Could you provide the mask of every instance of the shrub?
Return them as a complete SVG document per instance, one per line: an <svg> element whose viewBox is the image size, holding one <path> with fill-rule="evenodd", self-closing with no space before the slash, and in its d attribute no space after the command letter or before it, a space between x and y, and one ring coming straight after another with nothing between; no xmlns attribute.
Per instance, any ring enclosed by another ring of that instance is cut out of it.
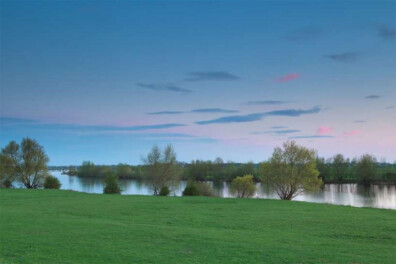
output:
<svg viewBox="0 0 396 264"><path fill-rule="evenodd" d="M108 194L120 194L121 192L121 190L118 184L118 180L116 176L111 172L107 172L106 174L105 181L105 186L103 190L103 193Z"/></svg>
<svg viewBox="0 0 396 264"><path fill-rule="evenodd" d="M199 196L200 194L198 189L195 183L191 182L189 182L185 188L182 194L184 196Z"/></svg>
<svg viewBox="0 0 396 264"><path fill-rule="evenodd" d="M183 196L214 196L213 193L211 186L208 185L208 184L201 182L199 182L189 181L184 191L183 192Z"/></svg>
<svg viewBox="0 0 396 264"><path fill-rule="evenodd" d="M196 184L197 190L198 188L199 195L204 196L214 196L212 188L209 184L202 182L197 182Z"/></svg>
<svg viewBox="0 0 396 264"><path fill-rule="evenodd" d="M163 186L165 187L162 187L159 193L159 196L168 196L170 194L170 190L167 186Z"/></svg>
<svg viewBox="0 0 396 264"><path fill-rule="evenodd" d="M251 175L246 175L242 177L237 177L232 181L231 186L231 191L235 193L238 198L247 198L252 196L255 192L255 184L253 180L253 176Z"/></svg>
<svg viewBox="0 0 396 264"><path fill-rule="evenodd" d="M57 178L53 176L50 175L46 177L44 183L44 188L47 189L60 189L61 185L61 184Z"/></svg>

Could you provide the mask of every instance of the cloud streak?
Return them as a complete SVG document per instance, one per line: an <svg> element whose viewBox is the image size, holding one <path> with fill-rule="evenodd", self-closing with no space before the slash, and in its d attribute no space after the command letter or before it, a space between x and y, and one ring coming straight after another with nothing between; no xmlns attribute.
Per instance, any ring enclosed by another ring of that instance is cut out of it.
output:
<svg viewBox="0 0 396 264"><path fill-rule="evenodd" d="M285 101L275 100L259 100L257 101L249 101L248 104L251 105L279 105L287 103Z"/></svg>
<svg viewBox="0 0 396 264"><path fill-rule="evenodd" d="M183 80L186 81L191 82L210 81L232 81L240 79L241 78L237 76L228 72L222 71L200 71L198 72L191 72L187 75L189 75L189 77Z"/></svg>
<svg viewBox="0 0 396 264"><path fill-rule="evenodd" d="M347 52L343 53L335 54L326 55L324 56L332 60L337 62L348 63L356 61L356 60L358 57L359 53L355 52Z"/></svg>
<svg viewBox="0 0 396 264"><path fill-rule="evenodd" d="M175 115L185 113L181 111L161 111L159 112L152 112L146 113L149 115Z"/></svg>
<svg viewBox="0 0 396 264"><path fill-rule="evenodd" d="M378 99L381 97L378 95L369 95L364 98L366 99L370 99L370 100L374 99Z"/></svg>
<svg viewBox="0 0 396 264"><path fill-rule="evenodd" d="M396 28L381 24L379 24L375 25L376 28L379 36L383 39L385 40L389 40L396 39Z"/></svg>
<svg viewBox="0 0 396 264"><path fill-rule="evenodd" d="M191 112L196 113L236 113L240 111L235 110L230 110L219 108L203 108L201 109L195 109L191 110Z"/></svg>
<svg viewBox="0 0 396 264"><path fill-rule="evenodd" d="M261 113L256 113L245 115L238 115L221 117L216 119L195 122L196 124L203 125L211 124L232 123L240 123L258 121L268 116L280 116L297 117L302 115L318 113L321 111L321 108L317 106L313 107L314 108L304 110L302 109L288 109L282 110L272 111Z"/></svg>
<svg viewBox="0 0 396 264"><path fill-rule="evenodd" d="M291 73L287 74L278 78L276 81L279 83L289 82L294 80L300 77L300 74L298 73Z"/></svg>
<svg viewBox="0 0 396 264"><path fill-rule="evenodd" d="M333 136L327 135L307 135L305 136L293 136L288 138L291 139L307 139L322 138L334 138Z"/></svg>
<svg viewBox="0 0 396 264"><path fill-rule="evenodd" d="M135 84L139 87L150 90L155 91L167 91L179 93L190 93L193 91L186 89L170 84L157 84L139 83Z"/></svg>
<svg viewBox="0 0 396 264"><path fill-rule="evenodd" d="M300 130L293 129L290 129L286 130L280 130L264 131L254 131L249 133L253 135L268 134L275 134L280 135L294 133L298 133L302 131Z"/></svg>
<svg viewBox="0 0 396 264"><path fill-rule="evenodd" d="M316 134L319 135L326 135L330 134L333 130L332 128L324 126L320 126L322 127L319 127Z"/></svg>

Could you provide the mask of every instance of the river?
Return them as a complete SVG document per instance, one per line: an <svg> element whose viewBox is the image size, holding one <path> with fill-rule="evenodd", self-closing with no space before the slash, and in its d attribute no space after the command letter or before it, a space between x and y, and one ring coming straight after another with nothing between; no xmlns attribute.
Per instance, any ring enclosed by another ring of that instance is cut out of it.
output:
<svg viewBox="0 0 396 264"><path fill-rule="evenodd" d="M296 197L294 200L319 203L324 203L342 205L347 205L357 207L368 207L392 209L396 209L396 185L372 185L368 187L361 186L357 184L325 184L321 191L304 193ZM82 178L75 176L62 175L60 171L51 171L51 174L59 179L62 185L61 189L90 193L103 193L103 180L99 178ZM152 195L152 191L145 181L140 181L128 179L120 179L119 183L122 190L122 194L129 195ZM213 187L214 193L218 196L227 198L234 197L230 192L230 183L226 182L207 182ZM256 183L257 190L253 198L263 198L278 199L277 194L264 186L260 183ZM186 181L180 181L177 185L172 188L172 195L180 196L186 185Z"/></svg>

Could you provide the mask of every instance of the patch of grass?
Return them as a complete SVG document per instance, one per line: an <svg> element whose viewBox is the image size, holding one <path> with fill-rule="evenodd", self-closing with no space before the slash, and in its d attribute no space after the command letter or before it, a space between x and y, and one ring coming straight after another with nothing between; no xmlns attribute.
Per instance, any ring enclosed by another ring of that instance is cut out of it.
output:
<svg viewBox="0 0 396 264"><path fill-rule="evenodd" d="M257 199L233 199L198 197L119 196L88 194L55 190L0 189L0 263L109 263L113 264L118 263L394 263L396 256L396 211L366 208L357 208L320 204Z"/></svg>

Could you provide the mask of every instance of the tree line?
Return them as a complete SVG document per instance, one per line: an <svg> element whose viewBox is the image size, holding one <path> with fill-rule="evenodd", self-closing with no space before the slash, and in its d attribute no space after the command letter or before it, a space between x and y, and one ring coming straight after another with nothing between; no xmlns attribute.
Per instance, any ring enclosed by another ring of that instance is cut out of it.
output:
<svg viewBox="0 0 396 264"><path fill-rule="evenodd" d="M220 158L210 161L195 160L188 164L178 162L174 148L170 144L163 149L155 145L143 160L143 165L137 166L132 166L125 164L119 164L115 166L102 166L86 161L79 167L70 166L65 173L82 177L102 177L105 182L104 193L120 193L121 189L118 185L118 178L145 179L151 187L154 195L169 195L173 186L181 179L189 180L183 195L199 195L212 196L213 192L208 184L202 181L232 181L231 190L240 198L251 197L255 192L255 182L262 181L277 192L281 199L290 200L302 192L310 190L316 190L327 182L357 182L367 185L377 182L396 183L396 164L379 163L372 155L366 154L357 159L349 160L338 154L329 159L319 158L316 151L299 145L293 141L287 141L280 147L275 148L272 155L268 160L259 164L225 162ZM27 188L59 188L60 184L57 179L49 175L47 164L49 160L42 147L34 140L25 137L20 144L13 141L3 148L0 155L0 187L11 187L14 181L18 181Z"/></svg>

